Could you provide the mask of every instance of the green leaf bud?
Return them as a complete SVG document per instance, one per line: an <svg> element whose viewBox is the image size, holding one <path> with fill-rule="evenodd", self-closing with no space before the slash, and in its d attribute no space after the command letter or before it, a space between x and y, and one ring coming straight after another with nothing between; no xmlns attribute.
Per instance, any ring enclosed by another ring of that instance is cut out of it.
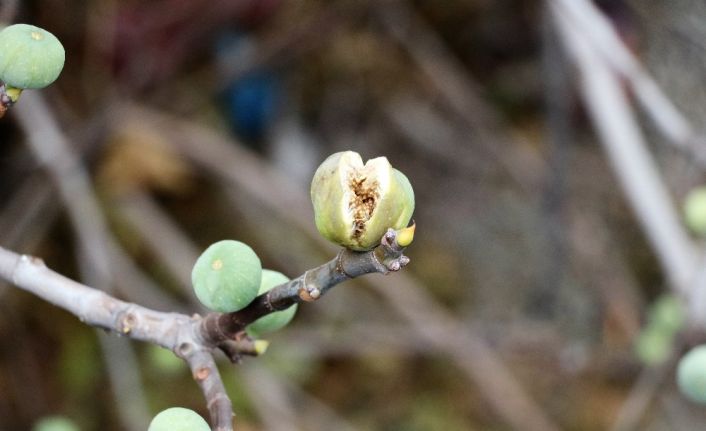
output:
<svg viewBox="0 0 706 431"><path fill-rule="evenodd" d="M262 272L259 258L251 248L242 242L231 240L224 240L213 244L207 248L197 260L192 271L192 282L195 293L200 302L210 309L219 312L231 312L239 310L246 306L257 296L261 281Z"/></svg>
<svg viewBox="0 0 706 431"><path fill-rule="evenodd" d="M254 322L247 326L246 330L249 335L254 338L258 338L263 334L276 331L284 327L291 321L295 314L297 309L297 304L295 304L282 311L276 311L260 318ZM258 295L265 293L277 286L289 281L289 278L278 272L266 269L262 270L262 280Z"/></svg>
<svg viewBox="0 0 706 431"><path fill-rule="evenodd" d="M706 404L706 345L701 345L692 349L681 358L677 367L677 383L680 390L688 399L700 404Z"/></svg>
<svg viewBox="0 0 706 431"><path fill-rule="evenodd" d="M364 165L359 153L350 151L332 154L317 169L311 184L311 196L314 209L316 226L320 233L329 240L350 249L359 251L370 250L379 244L384 233L390 228L398 230L407 226L414 210L415 203L413 189L405 175L393 168L385 156L369 160Z"/></svg>
<svg viewBox="0 0 706 431"><path fill-rule="evenodd" d="M10 86L19 89L33 89L46 87L56 80L64 66L65 52L61 43L54 35L47 31L35 26L24 24L15 24L4 28L0 33L0 79Z"/></svg>
<svg viewBox="0 0 706 431"><path fill-rule="evenodd" d="M154 417L149 426L148 431L210 431L211 429L207 422L198 414L192 410L179 407L173 407L162 411Z"/></svg>

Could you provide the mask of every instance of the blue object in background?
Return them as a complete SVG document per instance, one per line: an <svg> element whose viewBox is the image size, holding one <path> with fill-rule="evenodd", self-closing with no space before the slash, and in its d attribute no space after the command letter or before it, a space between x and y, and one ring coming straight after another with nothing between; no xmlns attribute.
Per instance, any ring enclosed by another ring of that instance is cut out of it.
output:
<svg viewBox="0 0 706 431"><path fill-rule="evenodd" d="M251 145L256 146L268 134L276 119L282 93L281 77L274 71L264 66L248 71L243 75L236 72L238 79L227 83L226 88L221 96L227 118L236 133ZM221 35L217 40L215 48L216 55L222 76L227 76L252 63L258 48L258 41L246 33L233 30Z"/></svg>
<svg viewBox="0 0 706 431"><path fill-rule="evenodd" d="M259 142L263 139L275 120L280 100L281 86L279 78L273 71L260 69L251 72L229 85L225 92L225 99L229 119L236 132L243 138L249 141Z"/></svg>

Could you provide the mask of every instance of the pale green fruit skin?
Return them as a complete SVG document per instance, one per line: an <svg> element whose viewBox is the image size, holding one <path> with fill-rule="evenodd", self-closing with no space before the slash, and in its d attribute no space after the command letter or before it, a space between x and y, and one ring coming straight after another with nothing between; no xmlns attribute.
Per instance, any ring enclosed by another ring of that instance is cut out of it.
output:
<svg viewBox="0 0 706 431"><path fill-rule="evenodd" d="M700 235L706 234L706 187L697 187L689 192L685 199L683 211L686 223L692 231Z"/></svg>
<svg viewBox="0 0 706 431"><path fill-rule="evenodd" d="M237 311L248 305L257 295L260 285L262 272L260 259L252 249L242 242L231 240L224 240L213 244L207 248L197 260L192 271L192 282L195 293L200 302L209 309L223 313Z"/></svg>
<svg viewBox="0 0 706 431"><path fill-rule="evenodd" d="M667 361L671 355L673 348L673 339L672 334L666 333L658 328L649 326L641 332L636 339L634 348L637 356L645 365L656 365L661 364Z"/></svg>
<svg viewBox="0 0 706 431"><path fill-rule="evenodd" d="M178 407L173 407L162 411L154 417L149 426L148 431L210 431L211 429L207 422L197 413L189 409Z"/></svg>
<svg viewBox="0 0 706 431"><path fill-rule="evenodd" d="M14 24L3 29L0 33L0 79L13 87L23 89L33 89L46 87L57 79L64 65L65 59L65 51L60 41L51 33L41 28L25 24Z"/></svg>
<svg viewBox="0 0 706 431"><path fill-rule="evenodd" d="M258 319L246 328L247 334L254 338L258 338L263 334L276 331L286 326L293 318L299 305L295 304L284 310L277 311L262 317ZM288 277L276 271L265 269L262 272L262 280L258 295L265 293L275 287L289 281Z"/></svg>
<svg viewBox="0 0 706 431"><path fill-rule="evenodd" d="M676 295L670 294L664 294L657 299L650 308L649 315L649 320L650 324L668 333L673 334L677 332L683 327L686 322L686 312L680 300Z"/></svg>
<svg viewBox="0 0 706 431"><path fill-rule="evenodd" d="M694 348L681 358L677 368L677 383L682 394L692 401L701 404L706 404L706 345L702 345Z"/></svg>
<svg viewBox="0 0 706 431"><path fill-rule="evenodd" d="M344 247L358 251L370 250L379 244L384 233L390 228L398 230L407 226L414 210L415 202L412 186L405 175L391 166L385 158L385 171L380 174L389 176L389 188L379 198L370 218L365 224L364 232L359 236L355 236L353 223L347 214L348 208L345 172L343 168L346 158L360 156L351 151L332 154L319 166L312 181L311 190L311 197L314 209L316 227L325 238Z"/></svg>
<svg viewBox="0 0 706 431"><path fill-rule="evenodd" d="M79 427L75 423L69 419L65 417L56 415L58 416L51 416L45 417L36 422L32 428L32 431L79 431Z"/></svg>

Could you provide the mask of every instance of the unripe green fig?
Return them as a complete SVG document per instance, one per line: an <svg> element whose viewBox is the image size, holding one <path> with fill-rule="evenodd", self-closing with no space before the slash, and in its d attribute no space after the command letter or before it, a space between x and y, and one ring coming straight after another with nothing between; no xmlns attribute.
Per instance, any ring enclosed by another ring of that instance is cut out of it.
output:
<svg viewBox="0 0 706 431"><path fill-rule="evenodd" d="M198 414L192 410L179 407L173 407L162 411L154 417L149 426L148 431L210 431L211 429L207 422Z"/></svg>
<svg viewBox="0 0 706 431"><path fill-rule="evenodd" d="M329 240L350 249L359 251L370 250L379 244L384 233L390 228L397 230L407 227L415 206L414 193L411 185L405 175L393 168L385 156L369 160L364 164L359 154L350 150L330 155L318 168L311 183L311 197L314 209L316 226L320 233Z"/></svg>
<svg viewBox="0 0 706 431"><path fill-rule="evenodd" d="M56 415L54 416L48 416L41 419L34 424L31 431L79 431L79 427L75 423L69 419L63 416Z"/></svg>
<svg viewBox="0 0 706 431"><path fill-rule="evenodd" d="M208 247L197 260L192 271L192 284L197 297L203 305L212 310L220 312L231 312L239 310L246 306L257 296L261 281L262 270L260 260L254 251L244 243L232 240L224 240L215 243Z"/></svg>
<svg viewBox="0 0 706 431"><path fill-rule="evenodd" d="M4 81L8 86L18 89L33 89L46 87L56 80L64 66L65 56L64 48L58 39L48 31L35 26L24 24L15 24L4 28L0 33L0 80Z"/></svg>
<svg viewBox="0 0 706 431"><path fill-rule="evenodd" d="M284 327L291 321L295 314L297 309L297 304L295 304L282 311L276 311L260 318L254 322L247 326L246 330L249 335L254 338L258 338L263 334L276 331ZM282 274L276 271L265 269L262 272L262 280L258 295L262 294L281 284L288 282L289 278Z"/></svg>
<svg viewBox="0 0 706 431"><path fill-rule="evenodd" d="M683 209L685 222L689 228L695 233L701 235L706 234L706 187L702 186L693 189L688 193L685 199Z"/></svg>
<svg viewBox="0 0 706 431"><path fill-rule="evenodd" d="M635 353L642 363L651 366L662 364L668 360L673 350L673 335L653 326L648 326L641 331L636 339L634 347Z"/></svg>
<svg viewBox="0 0 706 431"><path fill-rule="evenodd" d="M706 404L706 345L701 345L692 349L681 358L677 367L677 383L682 394L692 401L701 404Z"/></svg>
<svg viewBox="0 0 706 431"><path fill-rule="evenodd" d="M672 294L663 294L654 301L649 310L649 324L667 333L675 334L685 325L687 316L682 303L676 295Z"/></svg>

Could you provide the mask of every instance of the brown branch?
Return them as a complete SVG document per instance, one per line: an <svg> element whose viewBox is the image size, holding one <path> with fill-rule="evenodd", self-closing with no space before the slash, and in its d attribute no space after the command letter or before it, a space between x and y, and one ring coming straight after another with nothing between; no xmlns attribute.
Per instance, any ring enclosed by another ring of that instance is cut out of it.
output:
<svg viewBox="0 0 706 431"><path fill-rule="evenodd" d="M395 241L395 230L389 229L382 239L382 244L370 252L356 252L344 249L332 260L316 268L308 270L304 274L257 297L250 305L239 311L225 314L211 313L202 320L202 333L206 336L209 342L219 346L224 341L231 340L238 337L248 324L269 313L287 308L295 303L315 301L334 286L348 279L371 273L386 273L398 270L409 262L408 258L402 254L403 250Z"/></svg>
<svg viewBox="0 0 706 431"><path fill-rule="evenodd" d="M172 350L189 364L194 378L205 395L214 429L221 431L232 431L232 407L215 364L212 351L219 348L235 363L243 354L257 354L257 349L244 334L245 327L260 317L296 303L316 300L337 284L351 278L370 273L386 273L398 270L410 262L397 242L395 231L391 229L383 236L381 245L368 252L341 251L337 257L325 264L306 272L302 276L276 287L255 299L251 305L240 311L226 314L212 313L205 317L157 311L115 298L104 292L76 282L49 269L41 259L15 253L0 247L0 278L74 314L84 323L134 339L153 343Z"/></svg>

